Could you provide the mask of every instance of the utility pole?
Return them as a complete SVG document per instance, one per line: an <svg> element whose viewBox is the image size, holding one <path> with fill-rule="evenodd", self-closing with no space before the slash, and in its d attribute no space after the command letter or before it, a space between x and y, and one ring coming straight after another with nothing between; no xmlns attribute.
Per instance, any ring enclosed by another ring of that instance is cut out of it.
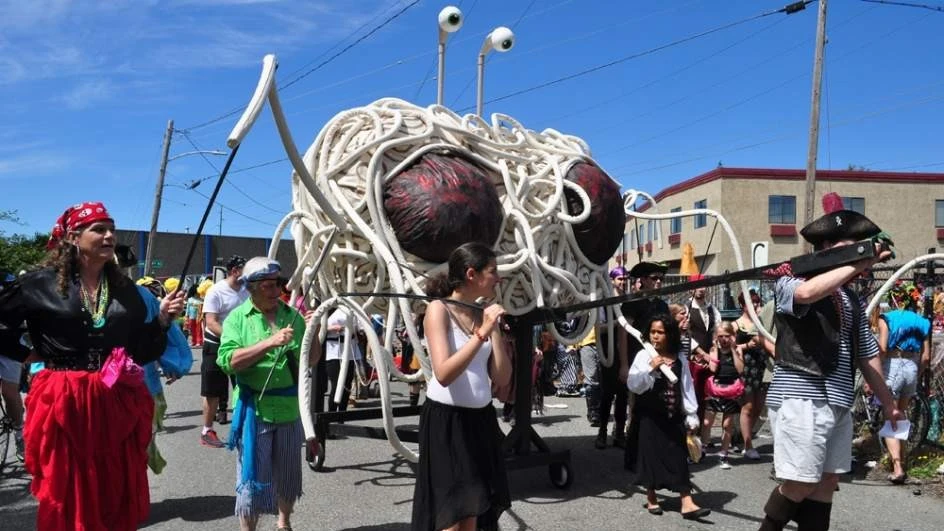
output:
<svg viewBox="0 0 944 531"><path fill-rule="evenodd" d="M169 120L167 126L164 137L162 154L155 194L155 198L150 229L145 256L144 273L145 276L150 276L152 272L152 256L153 252L155 235L156 235L164 185L164 180L168 161L168 157L173 131L173 120Z"/></svg>
<svg viewBox="0 0 944 531"><path fill-rule="evenodd" d="M823 57L826 39L827 0L819 0L819 5L812 85L810 125L808 155L806 172L805 201L805 210L804 225L807 225L813 221L815 206L815 189L819 131Z"/></svg>

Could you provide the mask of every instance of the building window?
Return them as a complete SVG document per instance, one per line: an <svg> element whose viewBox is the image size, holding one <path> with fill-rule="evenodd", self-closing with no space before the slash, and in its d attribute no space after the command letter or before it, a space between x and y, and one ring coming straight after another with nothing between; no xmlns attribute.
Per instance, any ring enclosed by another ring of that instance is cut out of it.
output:
<svg viewBox="0 0 944 531"><path fill-rule="evenodd" d="M707 223L707 214L699 214L694 217L693 225L695 229L705 227ZM693 208L697 210L698 209L707 209L707 200L703 199L695 202Z"/></svg>
<svg viewBox="0 0 944 531"><path fill-rule="evenodd" d="M654 241L657 235L655 233L656 224L656 220L649 220L647 227L647 242Z"/></svg>
<svg viewBox="0 0 944 531"><path fill-rule="evenodd" d="M629 247L631 249L635 249L637 246L637 237L636 230L635 228L630 230Z"/></svg>
<svg viewBox="0 0 944 531"><path fill-rule="evenodd" d="M677 234L681 233L682 219L680 217L671 219L670 230L670 234ZM681 212L681 207L677 207L670 210L671 213L677 213Z"/></svg>
<svg viewBox="0 0 944 531"><path fill-rule="evenodd" d="M774 195L770 195L768 201L768 224L796 224L796 196Z"/></svg>
<svg viewBox="0 0 944 531"><path fill-rule="evenodd" d="M864 215L865 213L865 199L862 197L842 197L843 209L854 211Z"/></svg>
<svg viewBox="0 0 944 531"><path fill-rule="evenodd" d="M944 200L935 200L935 228L944 228Z"/></svg>

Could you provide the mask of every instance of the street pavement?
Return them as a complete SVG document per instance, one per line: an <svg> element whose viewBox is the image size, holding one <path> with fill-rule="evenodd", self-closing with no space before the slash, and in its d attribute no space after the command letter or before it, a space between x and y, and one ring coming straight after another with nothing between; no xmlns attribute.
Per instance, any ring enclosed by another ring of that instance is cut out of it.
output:
<svg viewBox="0 0 944 531"><path fill-rule="evenodd" d="M768 478L771 466L771 439L760 439L761 462L732 457L732 470L720 470L715 456L692 468L696 502L713 510L703 522L683 521L676 496L667 497L663 516L650 516L643 507L645 491L632 485L623 467L623 451L613 448L598 450L593 447L595 429L588 426L584 399L547 397L545 414L534 419L535 428L553 450L571 449L574 480L571 487L562 491L550 484L547 466L508 472L513 504L500 520L502 530L743 530L758 529L764 503L775 483ZM346 437L327 441L325 472L313 472L303 463L304 495L297 505L292 527L297 530L376 530L403 531L409 529L414 478L412 468L383 440ZM160 476L151 475L151 516L142 529L162 531L239 529L234 515L235 454L224 449L207 448L199 445L200 425L199 373L195 372L166 388L168 415L165 432L158 435L158 444L169 465ZM849 477L844 478L833 509L832 530L940 530L944 525L944 500L913 493L917 486L895 487ZM0 530L34 529L35 508L22 467L0 476ZM396 405L406 405L407 389L404 383L393 384ZM276 529L275 516L262 518L259 529ZM397 425L416 425L417 418L403 418ZM222 439L228 432L228 425L218 429ZM360 405L380 405L375 399Z"/></svg>

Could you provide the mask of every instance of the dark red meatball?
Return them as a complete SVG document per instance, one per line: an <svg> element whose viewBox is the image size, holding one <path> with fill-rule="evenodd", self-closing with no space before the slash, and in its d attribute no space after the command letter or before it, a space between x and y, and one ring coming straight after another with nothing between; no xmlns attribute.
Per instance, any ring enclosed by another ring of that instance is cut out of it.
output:
<svg viewBox="0 0 944 531"><path fill-rule="evenodd" d="M492 246L498 238L503 216L497 191L489 172L477 164L457 154L426 153L413 165L385 183L383 193L384 210L402 249L431 262L446 262L454 249L467 242L476 241Z"/></svg>
<svg viewBox="0 0 944 531"><path fill-rule="evenodd" d="M597 166L586 162L578 162L568 170L566 178L580 186L589 196L591 205L591 214L583 223L573 226L573 231L580 250L592 262L599 265L606 264L616 251L621 243L626 219L623 203L618 184ZM565 197L569 215L579 215L582 210L582 204L576 193L565 188Z"/></svg>

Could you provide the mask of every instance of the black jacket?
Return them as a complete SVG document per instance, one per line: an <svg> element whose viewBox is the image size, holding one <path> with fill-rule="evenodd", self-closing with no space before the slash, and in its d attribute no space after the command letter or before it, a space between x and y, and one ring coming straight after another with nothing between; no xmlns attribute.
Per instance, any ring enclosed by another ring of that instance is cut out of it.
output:
<svg viewBox="0 0 944 531"><path fill-rule="evenodd" d="M826 376L836 370L839 359L841 324L840 309L837 304L836 295L831 295L809 305L808 312L801 318L779 313L775 313L775 323L778 333L775 349L776 353L776 364L819 376ZM864 318L856 296L850 290L845 290L853 306L853 325L852 338L858 337L857 320ZM855 356L856 344L849 346Z"/></svg>
<svg viewBox="0 0 944 531"><path fill-rule="evenodd" d="M142 364L158 359L166 347L166 334L156 317L146 324L147 309L141 293L130 279L115 284L109 282L109 300L103 328L94 329L91 324L91 315L82 305L77 281L70 285L67 296L62 296L57 289L57 274L51 267L21 276L0 290L0 325L9 329L17 329L25 321L33 345L40 357L57 365L81 368L97 358L103 362L115 347L124 347L137 364ZM12 358L22 361L25 357L20 349L13 348L14 336L0 336L0 352L13 353Z"/></svg>

